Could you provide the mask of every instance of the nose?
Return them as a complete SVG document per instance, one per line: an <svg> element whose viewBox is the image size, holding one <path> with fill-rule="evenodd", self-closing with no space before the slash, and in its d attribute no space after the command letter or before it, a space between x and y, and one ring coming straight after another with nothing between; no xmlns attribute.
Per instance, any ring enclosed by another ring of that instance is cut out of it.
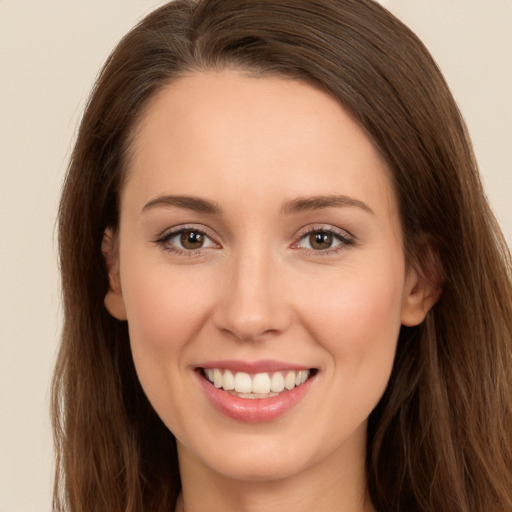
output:
<svg viewBox="0 0 512 512"><path fill-rule="evenodd" d="M240 341L254 341L276 336L283 332L289 327L292 317L292 312L285 295L285 277L277 257L273 257L270 251L261 250L255 251L246 250L225 262L223 282L218 291L218 299L214 315L214 320L217 328Z"/></svg>

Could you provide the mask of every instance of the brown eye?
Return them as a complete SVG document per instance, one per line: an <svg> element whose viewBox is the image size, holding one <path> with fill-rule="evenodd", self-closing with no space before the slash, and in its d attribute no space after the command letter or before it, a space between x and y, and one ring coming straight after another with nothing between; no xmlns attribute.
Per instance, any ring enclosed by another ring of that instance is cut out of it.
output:
<svg viewBox="0 0 512 512"><path fill-rule="evenodd" d="M311 248L315 250L324 250L329 249L333 246L334 237L332 233L326 232L322 232L314 232L309 235L309 243Z"/></svg>
<svg viewBox="0 0 512 512"><path fill-rule="evenodd" d="M189 255L187 256L197 255L201 253L203 249L218 249L222 247L218 244L207 234L202 230L191 227L187 228L176 229L165 234L155 241L156 243L166 250L179 255Z"/></svg>
<svg viewBox="0 0 512 512"><path fill-rule="evenodd" d="M354 239L347 233L336 228L320 228L316 229L313 229L303 234L293 247L299 249L304 249L318 253L332 254L354 243Z"/></svg>
<svg viewBox="0 0 512 512"><path fill-rule="evenodd" d="M190 250L198 249L204 246L205 239L205 235L197 231L190 230L186 230L181 233L180 238L180 242L183 248Z"/></svg>

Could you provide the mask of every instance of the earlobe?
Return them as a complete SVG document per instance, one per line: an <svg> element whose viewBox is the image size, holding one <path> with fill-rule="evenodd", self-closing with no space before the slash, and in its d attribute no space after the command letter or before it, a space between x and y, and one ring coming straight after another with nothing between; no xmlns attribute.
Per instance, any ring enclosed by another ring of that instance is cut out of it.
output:
<svg viewBox="0 0 512 512"><path fill-rule="evenodd" d="M410 267L407 272L402 303L401 321L403 325L412 327L420 324L425 318L428 312L438 300L441 294L441 286L437 283L430 281L420 272L415 267Z"/></svg>
<svg viewBox="0 0 512 512"><path fill-rule="evenodd" d="M122 296L123 295L115 294L110 288L104 299L104 304L107 310L112 316L118 320L123 321L127 320L126 312Z"/></svg>
<svg viewBox="0 0 512 512"><path fill-rule="evenodd" d="M127 319L125 307L122 292L119 269L119 259L115 236L110 228L106 228L103 235L101 250L107 267L109 282L109 289L106 294L104 299L104 303L107 310L114 318L123 321Z"/></svg>

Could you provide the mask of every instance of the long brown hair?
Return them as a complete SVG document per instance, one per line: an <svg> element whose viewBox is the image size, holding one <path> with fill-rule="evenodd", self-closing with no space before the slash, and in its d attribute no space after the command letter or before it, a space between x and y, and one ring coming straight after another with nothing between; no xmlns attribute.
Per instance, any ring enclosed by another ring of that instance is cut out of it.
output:
<svg viewBox="0 0 512 512"><path fill-rule="evenodd" d="M370 416L367 446L367 478L370 495L377 511L467 512L512 511L512 283L510 254L485 198L464 122L439 70L418 38L382 7L370 0L176 0L151 13L121 41L103 68L84 115L69 168L60 205L59 236L65 324L53 384L53 412L57 457L54 503L55 511L155 512L172 509L181 486L174 439L153 410L139 385L131 357L126 324L112 318L102 304L109 285L100 245L106 226L117 228L118 200L133 129L152 96L162 87L187 72L234 67L262 75L291 77L310 83L338 99L366 131L389 166L400 206L406 256L430 279L442 282L443 294L422 325L401 330L394 369L385 395Z"/></svg>

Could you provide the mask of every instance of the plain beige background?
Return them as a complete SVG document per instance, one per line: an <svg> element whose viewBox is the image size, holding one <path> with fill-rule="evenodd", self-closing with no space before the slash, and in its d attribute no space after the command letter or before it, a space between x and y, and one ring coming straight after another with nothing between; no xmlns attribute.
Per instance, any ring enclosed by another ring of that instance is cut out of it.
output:
<svg viewBox="0 0 512 512"><path fill-rule="evenodd" d="M0 0L0 298L0 512L45 512L51 509L52 448L48 409L49 383L59 335L60 309L54 231L59 192L80 114L97 72L118 39L144 14L164 2L153 0ZM512 0L381 0L385 5L413 28L429 47L445 74L469 126L489 197L510 244L512 240L512 41Z"/></svg>

